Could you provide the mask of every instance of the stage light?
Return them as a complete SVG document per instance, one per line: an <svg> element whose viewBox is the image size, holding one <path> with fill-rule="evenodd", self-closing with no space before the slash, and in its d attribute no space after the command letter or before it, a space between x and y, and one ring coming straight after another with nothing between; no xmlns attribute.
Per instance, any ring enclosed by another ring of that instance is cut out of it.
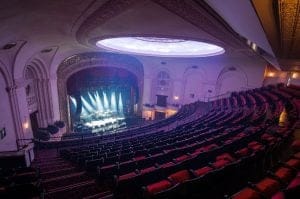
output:
<svg viewBox="0 0 300 199"><path fill-rule="evenodd" d="M81 100L84 107L88 113L95 111L94 110L94 109L81 95Z"/></svg>
<svg viewBox="0 0 300 199"><path fill-rule="evenodd" d="M179 100L179 96L174 96L174 100Z"/></svg>
<svg viewBox="0 0 300 199"><path fill-rule="evenodd" d="M75 97L74 99L71 95L70 97L71 101L73 104L76 110L77 104L77 103L75 99Z"/></svg>
<svg viewBox="0 0 300 199"><path fill-rule="evenodd" d="M116 99L115 92L112 92L111 95L111 109L113 112L117 112L117 104Z"/></svg>
<svg viewBox="0 0 300 199"><path fill-rule="evenodd" d="M103 92L104 103L104 107L105 111L109 110L110 109L108 100L107 96L105 92Z"/></svg>
<svg viewBox="0 0 300 199"><path fill-rule="evenodd" d="M88 95L90 100L92 104L90 105L94 108L97 109L96 105L97 107L97 104L93 96L88 92Z"/></svg>
<svg viewBox="0 0 300 199"><path fill-rule="evenodd" d="M119 114L123 114L123 107L122 96L120 92L119 96L119 100L118 105Z"/></svg>
<svg viewBox="0 0 300 199"><path fill-rule="evenodd" d="M97 107L99 112L103 112L103 106L101 100L101 99L98 92L96 92L96 99Z"/></svg>
<svg viewBox="0 0 300 199"><path fill-rule="evenodd" d="M225 51L223 48L213 44L202 42L190 40L180 39L167 38L149 37L118 37L114 38L109 38L97 41L96 46L106 49L136 54L148 55L152 56L171 57L203 57L219 55L224 53Z"/></svg>

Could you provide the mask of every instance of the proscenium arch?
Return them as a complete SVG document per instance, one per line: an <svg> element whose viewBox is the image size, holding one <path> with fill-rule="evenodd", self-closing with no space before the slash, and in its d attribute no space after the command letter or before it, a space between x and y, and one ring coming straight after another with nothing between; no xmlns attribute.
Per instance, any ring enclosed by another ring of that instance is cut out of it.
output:
<svg viewBox="0 0 300 199"><path fill-rule="evenodd" d="M216 83L216 89L215 87L216 95L221 95L226 93L219 93L221 92L222 84L225 79L229 77L237 78L238 77L243 81L244 85L244 86L248 86L248 78L246 74L240 67L234 66L228 66L223 68L218 76ZM238 84L243 82L236 82L235 85L240 85Z"/></svg>
<svg viewBox="0 0 300 199"><path fill-rule="evenodd" d="M58 89L59 105L60 119L66 123L69 130L70 128L70 120L68 112L67 100L67 81L69 77L75 73L84 69L96 67L112 67L125 69L132 73L136 76L138 81L139 95L140 95L138 105L138 114L141 114L142 108L142 102L144 78L144 71L142 63L134 57L128 55L111 53L101 52L89 52L87 53L78 54L67 58L58 66L57 75L57 85Z"/></svg>

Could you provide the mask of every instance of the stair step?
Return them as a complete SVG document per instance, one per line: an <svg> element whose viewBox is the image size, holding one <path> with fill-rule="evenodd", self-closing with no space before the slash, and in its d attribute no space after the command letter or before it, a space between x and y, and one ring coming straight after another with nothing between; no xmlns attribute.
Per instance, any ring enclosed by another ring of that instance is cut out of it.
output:
<svg viewBox="0 0 300 199"><path fill-rule="evenodd" d="M84 197L83 199L106 199L113 198L113 194L109 191L104 191L106 192L103 192L92 195Z"/></svg>
<svg viewBox="0 0 300 199"><path fill-rule="evenodd" d="M45 197L48 198L58 199L63 198L61 199L72 198L82 198L89 195L98 193L99 192L97 187L96 184L95 180L90 180L79 183L70 185L69 185L62 187L55 188L47 191Z"/></svg>
<svg viewBox="0 0 300 199"><path fill-rule="evenodd" d="M62 159L60 160L53 161L39 162L35 162L31 165L40 167L53 165L57 164L66 163L66 161Z"/></svg>
<svg viewBox="0 0 300 199"><path fill-rule="evenodd" d="M62 164L49 166L39 167L41 172L43 173L44 172L48 171L57 170L65 168L68 168L72 166L70 163L64 163Z"/></svg>
<svg viewBox="0 0 300 199"><path fill-rule="evenodd" d="M65 168L57 170L49 171L41 173L42 180L43 179L45 179L57 177L62 175L66 175L76 172L77 168L75 167L68 167L70 168Z"/></svg>
<svg viewBox="0 0 300 199"><path fill-rule="evenodd" d="M73 177L80 176L86 173L84 172L75 172L77 173L72 173L67 175L63 175L56 177L46 179L41 182L46 183L59 180Z"/></svg>
<svg viewBox="0 0 300 199"><path fill-rule="evenodd" d="M47 180L42 181L42 183L46 190L54 189L55 188L60 187L64 187L70 185L79 183L90 180L90 177L86 175L85 174L84 176L85 172L81 172L77 173L64 176L59 176L61 177L54 178Z"/></svg>

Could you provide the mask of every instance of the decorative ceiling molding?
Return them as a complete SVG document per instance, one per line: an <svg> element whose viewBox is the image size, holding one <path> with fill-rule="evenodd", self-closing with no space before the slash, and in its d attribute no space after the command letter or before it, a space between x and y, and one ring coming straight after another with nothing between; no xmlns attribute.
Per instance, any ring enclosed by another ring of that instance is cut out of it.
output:
<svg viewBox="0 0 300 199"><path fill-rule="evenodd" d="M300 42L300 0L293 0L288 1L284 0L280 0L278 1L277 2L277 7L279 27L280 31L281 47L281 58L300 58L300 52L299 48Z"/></svg>
<svg viewBox="0 0 300 199"><path fill-rule="evenodd" d="M188 22L192 24L211 35L217 39L221 42L225 44L223 46L240 49L242 48L246 48L245 44L237 37L231 29L225 22L220 20L221 18L203 1L193 0L195 1L177 0L150 0L156 3L179 16Z"/></svg>
<svg viewBox="0 0 300 199"><path fill-rule="evenodd" d="M125 11L133 5L139 2L139 0L109 0L101 6L92 14L88 17L86 19L79 28L76 34L76 36L77 40L81 43L86 44L89 42L85 41L91 38L88 38L88 33L92 30L100 26L110 19L120 14Z"/></svg>
<svg viewBox="0 0 300 199"><path fill-rule="evenodd" d="M273 62L269 58L269 62L273 64L275 61L279 65L282 70L287 71L296 71L300 70L300 47L300 0L275 0L277 1L269 0L262 1L260 0L252 0L253 7L254 7L260 20L266 35L273 50L275 54L275 57L268 56Z"/></svg>
<svg viewBox="0 0 300 199"><path fill-rule="evenodd" d="M213 43L221 46L226 49L245 49L249 48L245 45L245 41L238 36L221 17L216 14L205 2L196 0L192 1L182 0L148 0L156 4L179 17L211 36L209 39L203 38L203 42ZM103 35L96 38L90 38L91 33L105 23L131 8L135 5L142 2L137 0L110 0L103 4L81 24L76 34L76 38L82 45L95 46L95 41L109 37L111 35ZM134 36L157 36L141 32L140 35L135 34ZM184 35L178 35L178 38L184 38ZM201 35L199 35L199 39L194 39L200 41ZM122 36L130 36L128 35L119 35ZM170 37L174 38L174 35Z"/></svg>

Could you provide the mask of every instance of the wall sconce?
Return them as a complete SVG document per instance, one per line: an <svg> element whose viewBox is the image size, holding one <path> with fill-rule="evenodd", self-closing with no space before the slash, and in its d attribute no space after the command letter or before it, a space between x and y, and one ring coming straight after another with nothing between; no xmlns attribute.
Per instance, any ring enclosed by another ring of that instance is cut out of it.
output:
<svg viewBox="0 0 300 199"><path fill-rule="evenodd" d="M299 77L298 73L292 73L292 78L295 79Z"/></svg>
<svg viewBox="0 0 300 199"><path fill-rule="evenodd" d="M275 75L275 73L273 72L269 72L267 76L270 77L274 77Z"/></svg>
<svg viewBox="0 0 300 199"><path fill-rule="evenodd" d="M179 96L174 96L174 100L179 100Z"/></svg>
<svg viewBox="0 0 300 199"><path fill-rule="evenodd" d="M24 117L23 127L25 131L26 130L29 128L29 122L27 118L28 117Z"/></svg>

